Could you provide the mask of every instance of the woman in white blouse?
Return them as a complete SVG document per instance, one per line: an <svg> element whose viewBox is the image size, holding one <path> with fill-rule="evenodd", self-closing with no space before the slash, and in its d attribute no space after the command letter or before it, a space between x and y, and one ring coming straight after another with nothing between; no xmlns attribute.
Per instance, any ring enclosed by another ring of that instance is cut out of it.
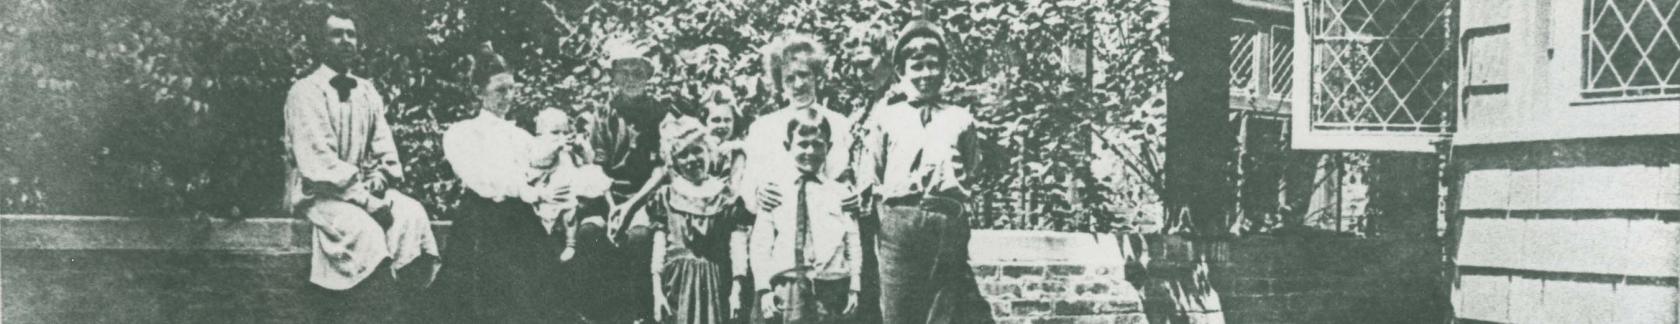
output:
<svg viewBox="0 0 1680 324"><path fill-rule="evenodd" d="M559 141L539 141L508 118L507 114L518 85L513 76L497 63L500 58L480 60L493 63L472 73L474 84L479 86L480 111L476 117L451 125L443 139L445 157L465 188L450 236L443 253L444 262L435 291L440 300L438 321L454 323L565 322L560 292L559 253L564 246L564 231L549 231L532 208L532 204L576 199L567 185L535 185L539 171L532 166L536 152L552 152Z"/></svg>

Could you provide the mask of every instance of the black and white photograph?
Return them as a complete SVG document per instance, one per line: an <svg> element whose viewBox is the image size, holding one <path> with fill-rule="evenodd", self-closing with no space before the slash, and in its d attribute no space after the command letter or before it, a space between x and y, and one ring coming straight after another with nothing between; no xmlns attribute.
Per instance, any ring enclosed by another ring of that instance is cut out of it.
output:
<svg viewBox="0 0 1680 324"><path fill-rule="evenodd" d="M675 324L1426 323L1680 323L1680 0L0 0L0 323L546 323Z"/></svg>

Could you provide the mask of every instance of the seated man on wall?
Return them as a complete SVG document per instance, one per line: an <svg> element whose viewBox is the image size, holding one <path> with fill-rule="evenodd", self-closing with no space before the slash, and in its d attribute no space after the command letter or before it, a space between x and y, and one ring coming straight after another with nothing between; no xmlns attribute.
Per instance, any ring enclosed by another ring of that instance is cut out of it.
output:
<svg viewBox="0 0 1680 324"><path fill-rule="evenodd" d="M293 213L306 217L313 225L313 245L309 281L317 286L311 299L319 304L314 322L375 323L399 322L396 316L403 288L397 285L397 271L424 255L439 255L425 210L416 200L390 189L388 185L403 175L392 134L386 119L383 99L369 81L351 74L357 61L357 30L351 11L339 6L323 17L320 27L311 38L317 67L314 72L295 82L289 90L285 106L285 141L290 159L287 205ZM404 272L406 281L411 279L423 285L431 280L431 268L416 273Z"/></svg>

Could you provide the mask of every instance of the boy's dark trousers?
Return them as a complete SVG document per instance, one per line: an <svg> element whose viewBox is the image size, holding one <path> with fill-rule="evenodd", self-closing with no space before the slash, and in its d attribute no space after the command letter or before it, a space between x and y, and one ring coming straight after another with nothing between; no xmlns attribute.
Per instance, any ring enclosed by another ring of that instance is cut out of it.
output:
<svg viewBox="0 0 1680 324"><path fill-rule="evenodd" d="M864 214L856 218L859 229L859 238L862 243L862 262L863 268L861 272L862 285L859 294L859 304L853 318L855 323L881 323L880 286L879 287L880 278L876 239L880 230L881 222L876 209L866 207Z"/></svg>
<svg viewBox="0 0 1680 324"><path fill-rule="evenodd" d="M920 323L992 323L990 306L980 293L968 259L968 245L971 233L966 221L962 201L951 198L930 196L926 197L910 197L884 200L880 209L880 230L878 238L880 301L883 322L895 324Z"/></svg>
<svg viewBox="0 0 1680 324"><path fill-rule="evenodd" d="M785 303L782 312L771 318L766 318L761 314L755 314L754 319L758 323L856 323L849 314L844 313L850 288L850 279L830 280L799 278L788 275L780 275L772 279L772 293L777 295Z"/></svg>

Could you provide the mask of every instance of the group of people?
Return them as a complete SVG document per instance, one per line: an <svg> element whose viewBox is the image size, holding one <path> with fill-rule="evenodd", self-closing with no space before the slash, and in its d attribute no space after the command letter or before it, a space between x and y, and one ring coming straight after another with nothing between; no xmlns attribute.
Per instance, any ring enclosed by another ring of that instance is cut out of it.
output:
<svg viewBox="0 0 1680 324"><path fill-rule="evenodd" d="M382 99L370 82L352 74L357 43L354 19L342 10L326 16L318 42L318 69L292 86L286 104L286 141L293 167L291 208L314 224L314 247L310 277L320 302L318 321L484 323L530 322L803 323L971 323L990 320L990 306L981 298L968 263L964 167L978 160L972 112L941 99L949 57L940 27L922 20L905 24L888 53L897 81L868 107L852 107L853 115L834 112L818 94L827 70L824 44L809 36L789 32L767 46L765 63L781 108L760 116L743 116L734 92L726 85L711 85L696 99L706 109L684 110L651 96L648 81L659 70L634 42L616 41L604 46L611 58L612 99L606 107L540 109L531 131L518 127L508 112L521 86L504 62L493 54L477 59L469 73L478 97L478 116L449 126L443 137L444 156L464 187L458 214L440 254L423 206L386 185L403 177ZM735 121L751 117L750 126L740 129Z"/></svg>

